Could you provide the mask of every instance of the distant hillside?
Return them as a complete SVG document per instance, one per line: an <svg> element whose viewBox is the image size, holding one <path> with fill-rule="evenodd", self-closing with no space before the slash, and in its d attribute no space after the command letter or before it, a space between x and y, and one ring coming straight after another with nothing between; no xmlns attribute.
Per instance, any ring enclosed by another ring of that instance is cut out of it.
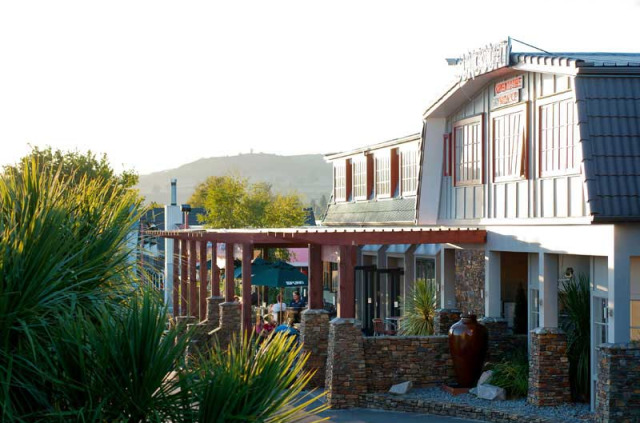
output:
<svg viewBox="0 0 640 423"><path fill-rule="evenodd" d="M322 196L330 197L332 186L332 168L330 164L325 162L322 155L318 154L309 155L283 156L268 154L243 154L238 156L216 157L197 160L174 169L162 171L140 176L137 188L146 199L147 203L154 201L161 204L167 204L170 199L170 180L176 177L178 181L178 204L186 203L197 185L203 181L209 176L221 176L232 173L248 178L252 182L262 181L271 183L275 192L288 193L292 191L297 191L307 203L313 200L319 201Z"/></svg>

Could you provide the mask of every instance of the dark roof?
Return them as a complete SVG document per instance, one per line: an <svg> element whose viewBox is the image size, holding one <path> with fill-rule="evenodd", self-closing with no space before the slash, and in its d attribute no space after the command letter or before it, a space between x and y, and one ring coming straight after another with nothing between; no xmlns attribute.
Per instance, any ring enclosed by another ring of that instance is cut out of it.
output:
<svg viewBox="0 0 640 423"><path fill-rule="evenodd" d="M370 152L371 151L384 148L402 144L409 142L418 141L421 139L421 132L413 134L369 145L350 150L339 152L324 154L325 160L331 160L357 154Z"/></svg>
<svg viewBox="0 0 640 423"><path fill-rule="evenodd" d="M396 223L411 224L415 223L416 207L416 197L410 198L400 198L387 200L360 202L356 202L334 203L329 205L327 213L323 221L323 225L349 225L392 224Z"/></svg>
<svg viewBox="0 0 640 423"><path fill-rule="evenodd" d="M510 58L512 64L523 63L546 65L565 65L581 67L640 67L640 53L619 53L587 52L558 52L556 53L511 53Z"/></svg>
<svg viewBox="0 0 640 423"><path fill-rule="evenodd" d="M583 153L588 202L595 221L630 220L640 220L640 77L627 76L621 77L592 76L588 77L577 77L575 82L580 131Z"/></svg>
<svg viewBox="0 0 640 423"><path fill-rule="evenodd" d="M144 222L149 225L149 224L153 224L159 230L164 230L164 208L156 207L148 210L143 214L140 220Z"/></svg>

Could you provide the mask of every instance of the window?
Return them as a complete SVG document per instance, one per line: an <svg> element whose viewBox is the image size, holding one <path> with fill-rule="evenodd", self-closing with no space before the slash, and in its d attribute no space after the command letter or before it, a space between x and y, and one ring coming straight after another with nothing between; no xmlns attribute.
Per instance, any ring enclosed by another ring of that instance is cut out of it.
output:
<svg viewBox="0 0 640 423"><path fill-rule="evenodd" d="M334 201L346 201L346 169L345 162L341 161L341 162L334 164Z"/></svg>
<svg viewBox="0 0 640 423"><path fill-rule="evenodd" d="M572 98L565 98L561 100L542 105L539 110L540 128L540 176L551 176L577 172L579 168L577 141L577 132L575 126L575 104Z"/></svg>
<svg viewBox="0 0 640 423"><path fill-rule="evenodd" d="M387 152L387 154L378 155L375 159L376 175L375 179L376 189L376 196L381 197L386 197L390 196L391 176L390 156Z"/></svg>
<svg viewBox="0 0 640 423"><path fill-rule="evenodd" d="M494 173L494 179L498 181L520 179L526 177L526 125L526 105L512 107L494 113L493 122L493 153L494 161L493 165Z"/></svg>
<svg viewBox="0 0 640 423"><path fill-rule="evenodd" d="M631 341L640 341L640 300L632 299L631 302L631 320L630 324L631 330Z"/></svg>
<svg viewBox="0 0 640 423"><path fill-rule="evenodd" d="M450 132L449 134L444 134L443 139L443 176L451 176L451 160L452 148L451 141L452 137Z"/></svg>
<svg viewBox="0 0 640 423"><path fill-rule="evenodd" d="M359 158L353 159L353 193L355 199L367 199L367 160L363 157Z"/></svg>
<svg viewBox="0 0 640 423"><path fill-rule="evenodd" d="M465 119L455 123L453 129L455 152L455 181L456 185L464 185L479 184L483 183L483 114L472 118Z"/></svg>
<svg viewBox="0 0 640 423"><path fill-rule="evenodd" d="M413 149L409 150L405 150L401 151L401 184L403 194L415 194L417 190L418 180L418 153L417 149Z"/></svg>

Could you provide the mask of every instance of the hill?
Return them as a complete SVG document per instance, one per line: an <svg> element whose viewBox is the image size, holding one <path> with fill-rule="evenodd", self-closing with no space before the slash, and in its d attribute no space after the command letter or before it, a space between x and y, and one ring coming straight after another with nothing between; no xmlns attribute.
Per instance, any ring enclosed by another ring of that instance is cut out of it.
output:
<svg viewBox="0 0 640 423"><path fill-rule="evenodd" d="M178 204L186 203L197 185L203 181L209 176L222 176L232 173L248 178L250 182L256 182L263 181L271 184L275 192L284 193L295 191L301 195L304 201L308 203L314 200L318 203L323 195L328 199L331 193L332 185L332 169L331 164L325 162L321 154L286 156L259 153L257 154L243 154L235 156L205 158L181 166L177 168L144 175L140 175L137 187L145 198L147 203L154 201L160 204L167 204L170 199L170 180L176 177L178 181Z"/></svg>

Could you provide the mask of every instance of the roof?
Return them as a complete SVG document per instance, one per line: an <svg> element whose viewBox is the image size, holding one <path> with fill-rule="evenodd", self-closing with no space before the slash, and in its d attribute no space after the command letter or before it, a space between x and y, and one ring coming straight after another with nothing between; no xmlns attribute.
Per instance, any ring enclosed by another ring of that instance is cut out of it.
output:
<svg viewBox="0 0 640 423"><path fill-rule="evenodd" d="M640 76L584 76L576 78L575 84L581 142L582 145L588 204L595 221L640 220Z"/></svg>
<svg viewBox="0 0 640 423"><path fill-rule="evenodd" d="M323 221L323 225L354 225L407 224L415 224L416 200L415 196L409 198L397 198L386 200L359 202L334 203L329 205L326 216Z"/></svg>
<svg viewBox="0 0 640 423"><path fill-rule="evenodd" d="M585 67L640 67L640 53L576 52L540 53L535 53L511 53L510 60L512 66L519 63L560 66Z"/></svg>
<svg viewBox="0 0 640 423"><path fill-rule="evenodd" d="M331 153L325 154L325 160L333 160L357 154L366 153L371 151L394 146L409 142L418 141L422 138L420 133L417 133L406 136L389 140L374 144L342 152Z"/></svg>

